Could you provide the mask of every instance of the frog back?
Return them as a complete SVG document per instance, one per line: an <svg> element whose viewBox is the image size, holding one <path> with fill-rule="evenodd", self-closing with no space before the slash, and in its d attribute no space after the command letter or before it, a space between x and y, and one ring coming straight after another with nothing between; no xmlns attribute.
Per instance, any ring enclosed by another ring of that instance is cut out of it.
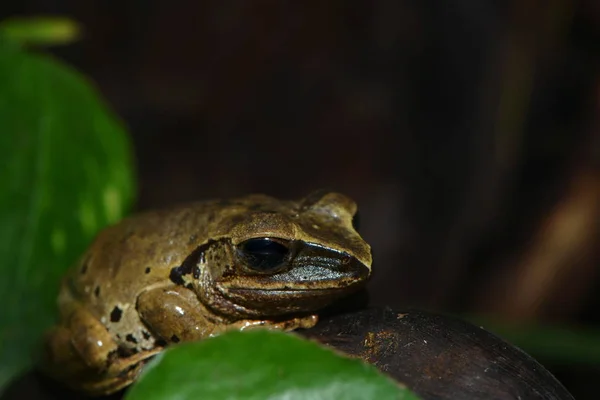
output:
<svg viewBox="0 0 600 400"><path fill-rule="evenodd" d="M135 309L135 303L139 294L150 288L171 284L169 276L172 268L179 266L192 251L208 239L211 221L218 217L218 211L214 202L203 202L170 209L144 213L125 219L119 223L100 232L79 262L65 278L59 298L59 308L68 308L74 302L84 306L104 323L117 321L131 309Z"/></svg>

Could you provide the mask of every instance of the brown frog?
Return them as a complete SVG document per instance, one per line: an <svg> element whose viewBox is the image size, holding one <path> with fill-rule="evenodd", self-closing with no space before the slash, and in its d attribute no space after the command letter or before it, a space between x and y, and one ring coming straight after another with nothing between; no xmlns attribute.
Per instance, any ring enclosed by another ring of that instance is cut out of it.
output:
<svg viewBox="0 0 600 400"><path fill-rule="evenodd" d="M71 387L91 395L110 394L130 384L138 375L146 361L169 344L203 339L231 329L240 330L256 327L287 330L312 327L317 321L316 311L335 300L360 288L371 274L371 250L352 226L357 206L351 199L338 193L316 192L299 201L282 201L263 195L252 195L228 201L213 201L191 204L167 210L149 212L128 218L100 233L74 269L65 277L59 296L60 322L48 333L42 368L50 375Z"/></svg>

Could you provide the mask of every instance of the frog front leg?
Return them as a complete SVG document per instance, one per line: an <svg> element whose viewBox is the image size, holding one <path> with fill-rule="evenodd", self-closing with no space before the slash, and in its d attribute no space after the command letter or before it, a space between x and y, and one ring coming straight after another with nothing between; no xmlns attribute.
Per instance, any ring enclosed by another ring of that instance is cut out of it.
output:
<svg viewBox="0 0 600 400"><path fill-rule="evenodd" d="M173 343L198 340L208 337L214 330L216 323L206 318L210 313L199 300L194 292L182 286L169 286L151 289L144 292L138 296L136 307L140 318L155 335L167 342Z"/></svg>
<svg viewBox="0 0 600 400"><path fill-rule="evenodd" d="M126 386L134 380L142 369L143 361L162 350L158 348L129 355L124 354L101 322L87 310L79 306L75 306L65 314L61 324L52 329L46 336L44 358L42 362L42 368L50 375L74 389L84 391L93 395L102 395L112 393Z"/></svg>

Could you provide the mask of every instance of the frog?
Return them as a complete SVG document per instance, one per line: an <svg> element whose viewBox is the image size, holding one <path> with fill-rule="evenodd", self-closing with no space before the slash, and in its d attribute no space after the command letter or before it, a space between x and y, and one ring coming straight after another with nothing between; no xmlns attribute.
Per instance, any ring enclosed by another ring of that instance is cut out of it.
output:
<svg viewBox="0 0 600 400"><path fill-rule="evenodd" d="M169 346L206 339L231 330L266 329L289 331L314 327L320 311L345 296L362 289L371 275L371 247L359 234L356 227L357 205L351 198L338 192L319 190L297 200L282 200L262 194L253 194L226 200L207 200L143 212L128 217L100 231L77 263L65 274L59 290L57 323L45 334L40 367L43 372L72 389L90 396L108 395L124 389L136 380L149 360Z"/></svg>

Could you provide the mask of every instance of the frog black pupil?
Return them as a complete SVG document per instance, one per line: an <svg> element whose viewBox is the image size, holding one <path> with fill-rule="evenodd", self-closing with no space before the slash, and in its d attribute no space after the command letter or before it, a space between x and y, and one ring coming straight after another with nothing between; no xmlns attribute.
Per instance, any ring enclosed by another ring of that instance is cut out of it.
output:
<svg viewBox="0 0 600 400"><path fill-rule="evenodd" d="M283 244L268 238L257 238L247 240L240 245L240 250L247 265L252 269L263 272L267 272L278 268L286 259L289 252L289 249Z"/></svg>

